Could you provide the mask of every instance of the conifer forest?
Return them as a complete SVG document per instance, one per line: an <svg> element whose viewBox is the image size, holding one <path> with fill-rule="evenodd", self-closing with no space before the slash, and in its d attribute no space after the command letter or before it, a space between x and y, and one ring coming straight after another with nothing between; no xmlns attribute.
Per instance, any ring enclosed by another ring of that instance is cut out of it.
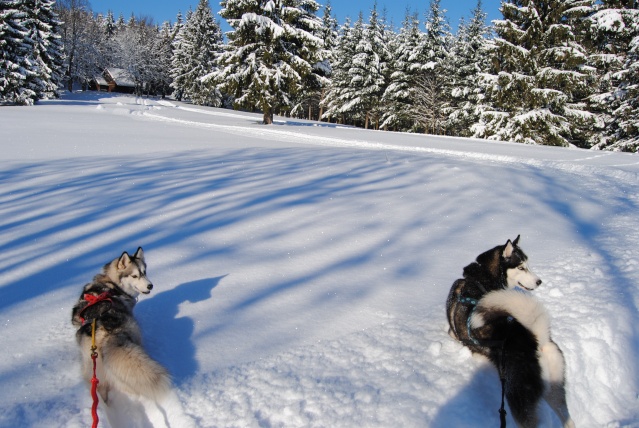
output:
<svg viewBox="0 0 639 428"><path fill-rule="evenodd" d="M332 12L330 0L321 3L314 0L222 0L211 5L208 0L200 0L194 11L176 12L175 22L154 23L151 18L94 14L87 0L0 0L0 104L28 105L59 96L63 89L89 89L107 68L124 69L139 95L170 97L193 104L262 112L264 124L271 124L275 114L386 131L413 132L590 149L635 152L639 151L639 0L501 0L501 19L488 22L480 0L454 31L439 0L424 1L424 11L407 11L401 23L389 22L377 6L339 23ZM223 33L219 19L225 20L231 30Z"/></svg>

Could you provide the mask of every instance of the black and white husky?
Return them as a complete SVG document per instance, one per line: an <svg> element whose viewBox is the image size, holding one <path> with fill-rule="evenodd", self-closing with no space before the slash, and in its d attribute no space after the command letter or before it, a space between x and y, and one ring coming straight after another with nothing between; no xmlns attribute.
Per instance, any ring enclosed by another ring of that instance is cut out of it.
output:
<svg viewBox="0 0 639 428"><path fill-rule="evenodd" d="M163 397L170 389L171 384L167 369L148 356L142 346L141 334L139 326L133 315L133 308L140 293L149 294L153 285L146 275L146 266L142 247L132 257L126 252L103 267L102 272L95 276L92 281L84 286L82 293L72 311L72 323L77 328L76 339L81 350L83 367L82 372L84 379L90 383L93 368L91 356L92 334L92 320L96 321L95 342L98 354L96 374L99 380L98 391L103 401L108 405L111 392L116 390L121 393L150 398L154 400Z"/></svg>
<svg viewBox="0 0 639 428"><path fill-rule="evenodd" d="M466 345L471 351L485 356L497 367L503 380L505 395L514 419L520 427L536 427L538 423L537 409L540 399L544 398L562 421L564 427L575 427L568 411L565 396L564 360L562 352L550 337L550 321L547 313L539 301L529 293L518 289L535 290L542 282L528 267L526 254L518 247L519 235L514 241L498 246L479 255L474 262L464 268L462 278L455 281L448 296L446 306L451 336Z"/></svg>

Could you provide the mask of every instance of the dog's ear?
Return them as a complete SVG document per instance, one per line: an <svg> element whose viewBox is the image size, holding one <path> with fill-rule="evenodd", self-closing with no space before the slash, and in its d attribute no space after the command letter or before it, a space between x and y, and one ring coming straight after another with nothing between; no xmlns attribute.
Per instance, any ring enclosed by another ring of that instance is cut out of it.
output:
<svg viewBox="0 0 639 428"><path fill-rule="evenodd" d="M518 235L516 239L513 241L513 245L517 246L520 238L520 235Z"/></svg>
<svg viewBox="0 0 639 428"><path fill-rule="evenodd" d="M138 247L137 251L136 252L133 257L142 260L144 260L144 253L142 247Z"/></svg>
<svg viewBox="0 0 639 428"><path fill-rule="evenodd" d="M122 254L118 260L117 266L118 270L123 270L127 268L130 265L131 261L130 257L126 251L122 253Z"/></svg>
<svg viewBox="0 0 639 428"><path fill-rule="evenodd" d="M506 259L510 258L512 255L514 250L514 246L512 242L509 239L506 244L502 253L502 257Z"/></svg>

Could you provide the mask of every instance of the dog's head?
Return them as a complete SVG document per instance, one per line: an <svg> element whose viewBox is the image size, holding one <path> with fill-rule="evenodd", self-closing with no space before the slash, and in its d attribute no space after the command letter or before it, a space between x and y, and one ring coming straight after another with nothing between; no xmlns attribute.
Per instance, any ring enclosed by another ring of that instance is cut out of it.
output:
<svg viewBox="0 0 639 428"><path fill-rule="evenodd" d="M132 257L125 251L115 262L115 267L119 281L118 283L124 292L133 297L137 297L140 293L149 294L153 287L153 285L146 275L146 265L145 263L143 250L140 246Z"/></svg>
<svg viewBox="0 0 639 428"><path fill-rule="evenodd" d="M537 288L543 282L540 278L530 270L527 262L528 258L518 245L520 237L519 234L514 241L507 241L502 252L502 257L506 270L507 287L513 288L518 286L527 290L531 291Z"/></svg>

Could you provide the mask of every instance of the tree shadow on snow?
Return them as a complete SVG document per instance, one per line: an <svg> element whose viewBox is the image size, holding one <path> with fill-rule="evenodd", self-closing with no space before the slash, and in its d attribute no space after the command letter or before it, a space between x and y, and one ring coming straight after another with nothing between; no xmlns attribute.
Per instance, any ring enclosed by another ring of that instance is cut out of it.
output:
<svg viewBox="0 0 639 428"><path fill-rule="evenodd" d="M276 119L273 122L274 125L287 126L310 127L336 128L354 128L353 126L347 125L343 125L334 123L314 121L292 120L291 119L281 120Z"/></svg>
<svg viewBox="0 0 639 428"><path fill-rule="evenodd" d="M178 317L180 304L187 302L196 303L210 299L213 290L226 275L205 279L184 283L172 289L161 292L151 298L141 301L136 307L135 311L141 325L145 342L148 346L150 354L168 369L175 383L179 384L195 374L199 367L195 356L196 350L191 338L195 325L194 320L186 316Z"/></svg>

